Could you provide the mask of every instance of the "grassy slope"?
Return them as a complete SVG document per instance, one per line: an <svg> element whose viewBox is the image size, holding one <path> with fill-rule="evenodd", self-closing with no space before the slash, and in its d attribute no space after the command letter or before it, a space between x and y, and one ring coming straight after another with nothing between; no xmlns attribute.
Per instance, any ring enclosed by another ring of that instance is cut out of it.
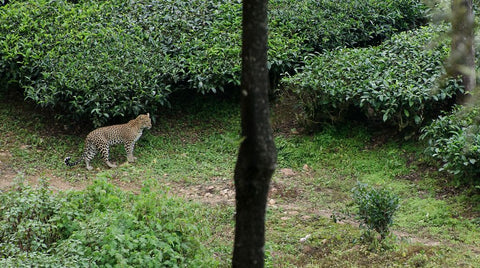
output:
<svg viewBox="0 0 480 268"><path fill-rule="evenodd" d="M266 250L268 267L321 266L377 266L454 267L462 265L473 267L480 262L480 230L478 219L480 212L478 193L471 193L445 185L447 177L428 168L421 156L422 147L420 143L389 140L389 135L373 134L365 127L353 125L341 128L327 128L314 135L293 135L277 131L278 169L273 179L267 218L267 239ZM228 267L232 241L234 204L231 197L223 191L233 191L232 178L239 138L239 112L236 104L215 99L206 98L184 105L184 109L157 112L162 114L151 131L147 131L137 144L135 153L139 160L134 165L126 164L110 171L97 158L94 162L95 171L89 172L83 166L68 168L62 163L66 155L80 156L84 137L90 129L85 127L80 131L69 130L49 117L48 113L40 114L19 102L0 101L0 166L3 172L29 178L47 177L54 181L62 181L71 185L85 184L99 177L105 177L124 188L136 190L145 179L156 179L168 188L172 194L202 202L211 215L200 219L209 225L213 234L209 242L212 251L224 265ZM389 188L401 197L401 208L396 216L393 228L396 238L391 238L386 246L378 246L371 250L361 242L361 230L354 218L350 191L357 181ZM123 148L119 147L112 151L113 160L121 163L125 161ZM332 213L341 221L336 223L329 218ZM307 235L311 235L305 243L298 240ZM277 117L273 119L276 125L284 119Z"/></svg>

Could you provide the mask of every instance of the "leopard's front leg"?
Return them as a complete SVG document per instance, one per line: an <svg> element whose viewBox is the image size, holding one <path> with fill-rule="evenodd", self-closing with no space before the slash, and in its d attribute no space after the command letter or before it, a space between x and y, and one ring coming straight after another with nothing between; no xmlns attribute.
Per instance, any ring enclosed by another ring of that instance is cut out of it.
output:
<svg viewBox="0 0 480 268"><path fill-rule="evenodd" d="M126 143L128 142L124 143L124 147L127 155L127 158L128 162L134 162L138 159L134 156L133 157L133 152L135 144L135 142Z"/></svg>

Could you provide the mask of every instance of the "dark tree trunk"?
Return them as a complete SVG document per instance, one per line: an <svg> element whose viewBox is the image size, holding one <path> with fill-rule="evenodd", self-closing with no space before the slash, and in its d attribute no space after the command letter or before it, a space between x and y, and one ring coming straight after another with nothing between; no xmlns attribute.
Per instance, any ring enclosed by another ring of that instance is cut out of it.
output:
<svg viewBox="0 0 480 268"><path fill-rule="evenodd" d="M243 140L240 147L234 175L236 194L236 215L235 238L232 263L233 267L264 267L265 217L267 198L271 177L275 169L276 161L276 151L269 119L268 91L269 83L267 64L267 0L243 0L243 7L242 38L241 119L242 134Z"/></svg>
<svg viewBox="0 0 480 268"><path fill-rule="evenodd" d="M467 92L473 92L476 86L475 63L474 36L474 25L473 2L472 0L452 0L451 8L452 10L452 40L450 58L450 71L453 76L461 76L462 82L465 89L465 94L457 96L457 104L465 104L469 99L471 95Z"/></svg>

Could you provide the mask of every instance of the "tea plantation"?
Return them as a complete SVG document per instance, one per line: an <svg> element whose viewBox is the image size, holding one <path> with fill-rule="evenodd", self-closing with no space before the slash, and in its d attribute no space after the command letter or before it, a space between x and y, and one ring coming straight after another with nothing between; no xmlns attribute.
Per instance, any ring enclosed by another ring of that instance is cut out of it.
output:
<svg viewBox="0 0 480 268"><path fill-rule="evenodd" d="M78 0L0 0L0 201L0 266L11 267L230 267L232 254L235 207L233 172L241 138L239 105L242 2L237 0L191 1L170 0L106 1ZM269 193L266 229L265 267L476 267L480 261L480 140L478 103L455 106L455 97L463 92L460 79L448 76L444 66L450 52L449 23L432 21L441 5L428 6L420 0L269 0L268 59L272 121L279 162ZM154 126L139 139L135 148L136 164L125 163L124 148L112 147L111 157L119 168L109 169L96 157L91 172L81 165L71 168L62 163L66 155L81 156L85 136L96 127L125 122L146 111L152 115Z"/></svg>

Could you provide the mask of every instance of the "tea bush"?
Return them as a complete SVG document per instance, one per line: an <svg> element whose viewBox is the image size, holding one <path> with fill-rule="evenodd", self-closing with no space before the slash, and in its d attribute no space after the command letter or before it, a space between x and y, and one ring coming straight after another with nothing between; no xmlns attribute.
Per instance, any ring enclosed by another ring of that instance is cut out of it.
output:
<svg viewBox="0 0 480 268"><path fill-rule="evenodd" d="M337 1L326 0L318 1L304 0L300 1L282 0L271 1L270 16L270 27L274 33L277 29L288 39L302 38L304 51L311 51L321 52L341 47L360 47L377 45L382 41L397 32L415 28L426 23L427 12L426 7L421 1L405 0L396 1L392 0L381 1L375 0L359 0Z"/></svg>
<svg viewBox="0 0 480 268"><path fill-rule="evenodd" d="M352 191L355 204L358 206L359 213L359 217L362 221L362 224L366 227L368 231L375 231L380 234L382 239L386 237L389 233L389 229L393 222L393 217L399 206L399 200L398 196L387 190L383 189L376 189L368 187L366 184L358 183L356 187Z"/></svg>
<svg viewBox="0 0 480 268"><path fill-rule="evenodd" d="M305 58L305 65L297 75L283 79L283 85L300 99L307 121L316 122L328 119L333 120L341 120L352 111L363 115L371 120L383 122L397 127L401 130L407 127L417 127L434 112L442 107L458 93L462 91L457 80L452 79L446 80L442 79L445 74L443 64L449 52L449 45L445 38L438 38L446 32L447 26L429 26L416 30L398 34L376 47L352 49L342 49L311 56Z"/></svg>
<svg viewBox="0 0 480 268"><path fill-rule="evenodd" d="M441 170L445 170L455 175L459 179L459 182L468 182L470 178L475 178L475 182L479 184L480 166L480 107L461 107L459 106L450 113L442 116L435 120L429 125L423 128L421 138L427 141L426 153L442 163Z"/></svg>
<svg viewBox="0 0 480 268"><path fill-rule="evenodd" d="M202 1L198 0L186 1L173 0L161 1L150 1L142 0L131 2L122 0L100 1L68 1L25 0L12 2L0 7L0 81L3 85L20 84L27 98L42 106L58 108L70 120L90 119L96 127L116 117L132 117L141 112L150 111L154 116L157 106L168 105L168 97L171 92L186 89L202 93L218 92L228 88L237 88L240 82L241 1L233 0ZM422 23L425 17L424 7L416 0L360 1L272 0L270 4L269 63L272 79L276 80L285 70L293 70L301 61L305 53L343 46L355 46L375 43L397 31L408 29Z"/></svg>
<svg viewBox="0 0 480 268"><path fill-rule="evenodd" d="M172 199L163 194L145 187L139 195L124 192L102 180L98 180L85 191L62 194L54 194L44 186L37 190L21 184L16 186L17 190L8 191L0 196L0 265L5 266L62 266L66 267L103 266L164 267L210 267L216 263L199 242L201 225L193 212L197 209L190 204L185 204L180 200Z"/></svg>
<svg viewBox="0 0 480 268"><path fill-rule="evenodd" d="M90 118L97 127L113 117L130 116L146 110L152 110L158 105L165 104L171 83L165 82L175 78L175 70L170 71L176 64L169 64L169 58L161 51L152 51L153 47L144 45L149 40L144 40L140 34L139 27L128 14L117 14L113 5L106 2L70 4L60 1L40 1L17 2L5 6L0 14L2 20L10 23L3 23L2 32L6 34L3 41L2 62L10 65L2 69L9 80L19 81L24 88L26 97L45 107L56 107L71 115L71 119ZM123 15L125 22L116 19ZM124 24L129 23L130 27L126 28Z"/></svg>

